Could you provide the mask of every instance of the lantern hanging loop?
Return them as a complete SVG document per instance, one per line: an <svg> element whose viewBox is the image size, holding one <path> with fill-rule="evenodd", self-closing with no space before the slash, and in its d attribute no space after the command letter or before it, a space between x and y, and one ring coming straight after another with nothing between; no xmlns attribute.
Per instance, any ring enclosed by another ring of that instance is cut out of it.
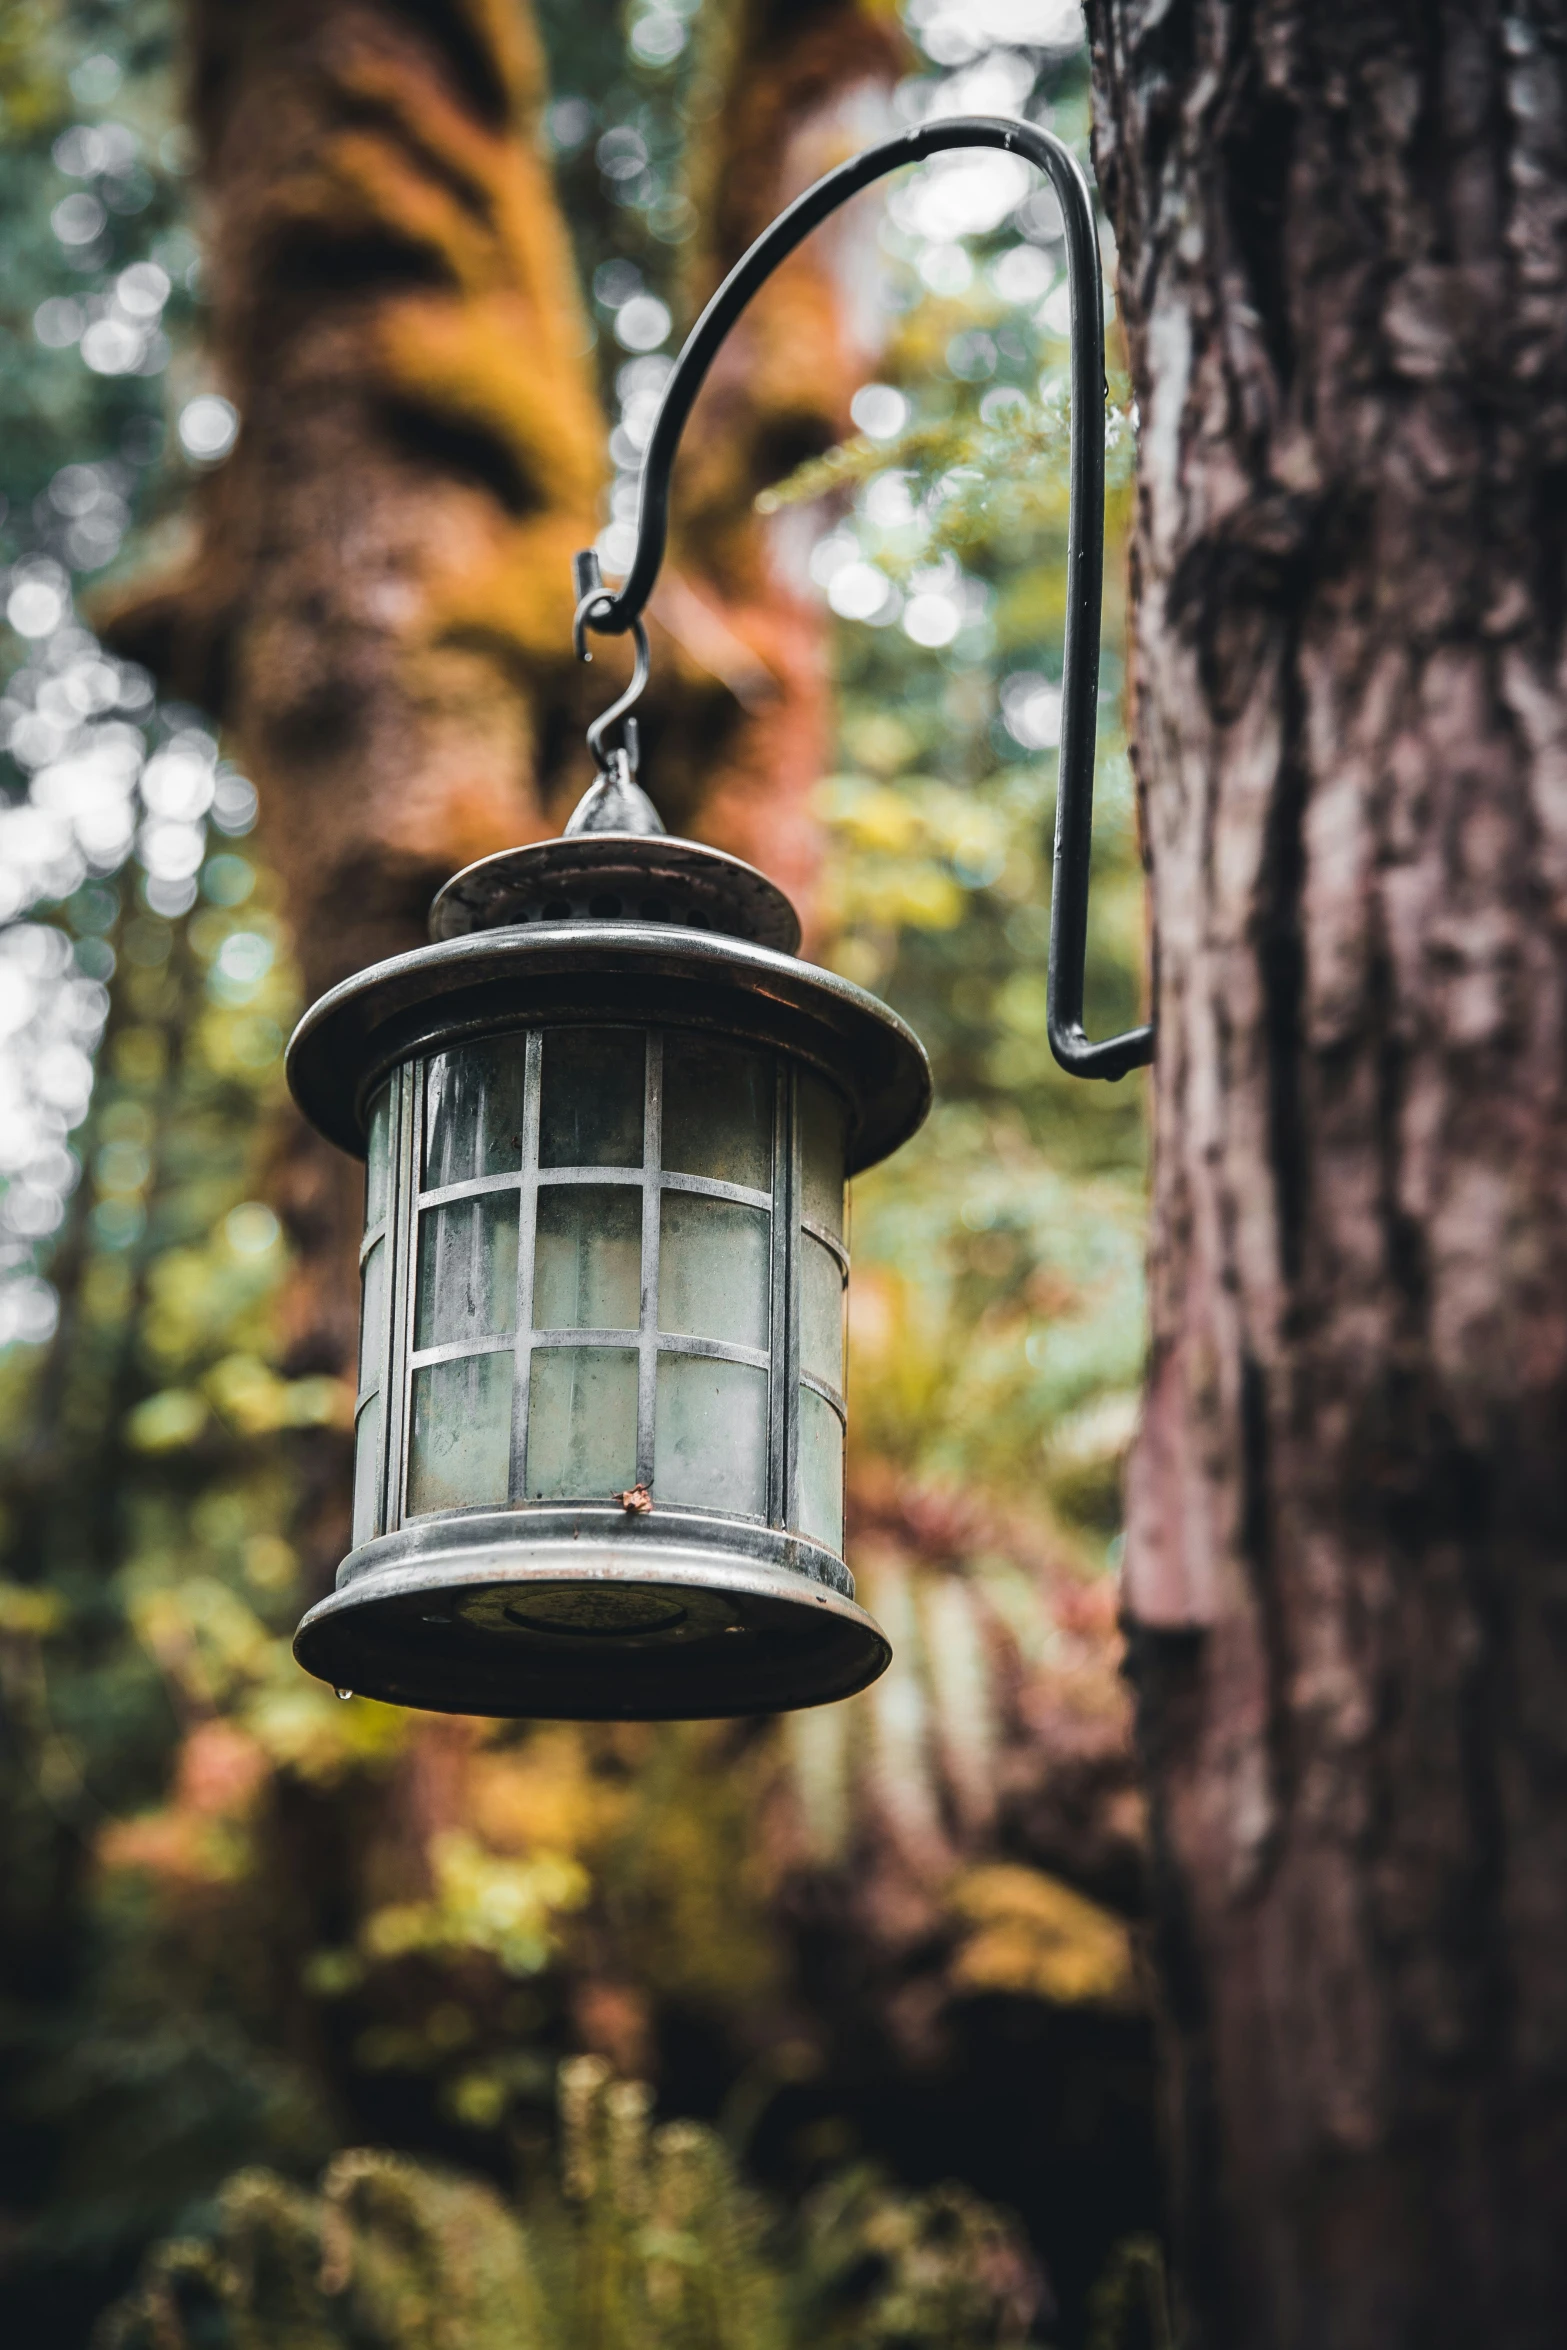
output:
<svg viewBox="0 0 1567 2350"><path fill-rule="evenodd" d="M1103 291L1092 200L1076 158L1050 131L1021 120L976 116L936 120L868 149L816 181L768 227L731 270L692 328L665 388L643 461L633 561L618 591L603 587L596 553L578 555L575 636L580 657L587 659L586 630L615 635L638 627L665 554L672 468L684 427L717 351L756 291L814 227L855 194L900 167L955 149L990 148L1020 155L1046 173L1061 206L1067 258L1071 381L1067 595L1048 974L1048 1034L1054 1057L1069 1074L1113 1080L1153 1059L1154 1028L1147 1024L1102 1041L1089 1040L1083 1022L1102 594L1105 382ZM601 730L623 705L596 722Z"/></svg>
<svg viewBox="0 0 1567 2350"><path fill-rule="evenodd" d="M631 776L636 774L639 766L639 744L637 723L629 714L646 689L650 673L650 649L645 627L639 616L629 622L635 648L635 661L632 678L623 692L586 730L587 742L601 776L611 773L616 753L606 738L618 723L622 727L620 748L624 753ZM580 600L572 631L578 658L590 663L592 655L586 644L585 629L591 623L587 616L596 595L591 591ZM580 577L584 560L578 557Z"/></svg>

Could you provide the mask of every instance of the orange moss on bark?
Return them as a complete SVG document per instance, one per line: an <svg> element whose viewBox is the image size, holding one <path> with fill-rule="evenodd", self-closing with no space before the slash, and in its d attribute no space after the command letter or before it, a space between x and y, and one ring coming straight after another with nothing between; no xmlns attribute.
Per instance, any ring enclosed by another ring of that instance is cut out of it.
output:
<svg viewBox="0 0 1567 2350"><path fill-rule="evenodd" d="M538 139L544 73L528 13L498 0L417 13L355 0L270 0L245 10L194 0L195 110L209 198L215 363L243 418L233 458L202 487L189 560L110 617L111 633L226 721L261 788L265 844L284 881L306 985L313 991L376 956L417 942L431 889L465 858L549 831L541 704L569 657L570 557L595 531L603 436L569 246Z"/></svg>

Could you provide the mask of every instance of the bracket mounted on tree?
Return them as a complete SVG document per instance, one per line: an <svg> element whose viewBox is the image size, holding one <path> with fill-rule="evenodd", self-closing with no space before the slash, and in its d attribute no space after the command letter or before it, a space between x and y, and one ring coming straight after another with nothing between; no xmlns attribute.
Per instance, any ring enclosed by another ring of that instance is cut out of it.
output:
<svg viewBox="0 0 1567 2350"><path fill-rule="evenodd" d="M636 720L627 715L648 681L647 641L641 620L665 553L672 469L685 424L716 353L750 300L785 257L829 214L880 177L940 152L978 147L1019 154L1047 174L1060 204L1066 244L1071 332L1071 386L1067 598L1048 974L1048 1034L1055 1059L1069 1074L1113 1080L1153 1059L1154 1029L1148 1024L1096 1042L1083 1027L1103 567L1104 405L1104 326L1100 260L1091 198L1076 159L1048 130L1019 120L959 116L927 124L866 150L815 182L767 228L730 272L693 326L666 386L641 469L635 555L618 591L605 586L594 550L577 555L574 639L579 658L589 660L587 634L635 634L638 664L631 685L588 731L596 762L605 779L634 779L637 762ZM611 751L607 737L618 723L622 741Z"/></svg>

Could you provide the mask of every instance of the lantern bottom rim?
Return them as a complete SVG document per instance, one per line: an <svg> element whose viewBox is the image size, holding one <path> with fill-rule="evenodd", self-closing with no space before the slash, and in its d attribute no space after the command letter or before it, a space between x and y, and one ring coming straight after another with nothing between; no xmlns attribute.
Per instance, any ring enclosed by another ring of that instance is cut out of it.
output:
<svg viewBox="0 0 1567 2350"><path fill-rule="evenodd" d="M502 1511L413 1526L363 1545L344 1564L338 1589L311 1609L295 1634L294 1655L305 1669L342 1690L417 1709L507 1719L630 1720L727 1718L794 1710L850 1696L880 1676L892 1654L884 1633L852 1597L852 1579L831 1553L762 1528L703 1525L698 1540L646 1518L617 1521L598 1509L583 1513ZM757 1553L769 1549L801 1563L780 1565Z"/></svg>

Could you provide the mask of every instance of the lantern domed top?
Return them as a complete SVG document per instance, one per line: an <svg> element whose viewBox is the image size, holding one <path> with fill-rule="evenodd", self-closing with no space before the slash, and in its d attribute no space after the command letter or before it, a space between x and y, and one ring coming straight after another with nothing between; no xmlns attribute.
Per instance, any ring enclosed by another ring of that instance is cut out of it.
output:
<svg viewBox="0 0 1567 2350"><path fill-rule="evenodd" d="M497 927L570 921L636 921L669 924L730 935L792 956L800 945L801 927L796 911L781 889L740 858L667 833L650 800L628 773L624 754L616 754L615 764L589 788L562 837L499 852L466 867L439 891L430 910L430 938L439 943Z"/></svg>

